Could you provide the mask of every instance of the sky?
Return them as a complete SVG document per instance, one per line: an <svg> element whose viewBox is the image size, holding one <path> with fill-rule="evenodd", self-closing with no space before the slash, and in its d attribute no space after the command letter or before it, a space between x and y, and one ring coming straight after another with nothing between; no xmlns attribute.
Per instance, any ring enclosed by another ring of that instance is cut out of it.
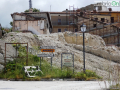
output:
<svg viewBox="0 0 120 90"><path fill-rule="evenodd" d="M96 1L94 0L32 0L32 7L35 8L39 9L41 11L50 11L50 5L51 7L51 11L62 11L66 9L69 9L69 6L73 6L74 4L74 8L80 8L86 6L90 4L92 4ZM12 14L15 12L23 12L28 9L29 9L29 0L0 0L0 22L2 26L2 27L6 27L10 28L11 27L9 23L12 21L13 21L11 15ZM113 10L118 11L120 11L120 7L114 7ZM73 8L71 7L70 9L72 10ZM103 0L101 0L103 1L105 1ZM106 1L108 0L105 0Z"/></svg>

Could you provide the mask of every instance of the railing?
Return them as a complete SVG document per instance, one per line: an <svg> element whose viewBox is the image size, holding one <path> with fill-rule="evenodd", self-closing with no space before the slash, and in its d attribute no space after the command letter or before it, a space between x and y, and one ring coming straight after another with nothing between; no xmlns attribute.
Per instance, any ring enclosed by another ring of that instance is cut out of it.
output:
<svg viewBox="0 0 120 90"><path fill-rule="evenodd" d="M64 21L60 22L52 22L52 25L73 25L78 23L73 22L69 22Z"/></svg>

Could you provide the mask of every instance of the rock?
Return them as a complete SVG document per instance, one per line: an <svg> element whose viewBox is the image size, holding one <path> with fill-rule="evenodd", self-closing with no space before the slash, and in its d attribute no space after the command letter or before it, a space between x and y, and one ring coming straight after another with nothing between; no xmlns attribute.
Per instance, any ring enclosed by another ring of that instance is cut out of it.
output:
<svg viewBox="0 0 120 90"><path fill-rule="evenodd" d="M105 42L104 41L101 37L94 35L88 34L90 33L85 33L85 45L88 46L102 47L105 46ZM72 44L83 45L83 34L81 33L77 33L65 32L64 35L65 41L68 43Z"/></svg>
<svg viewBox="0 0 120 90"><path fill-rule="evenodd" d="M4 40L0 39L0 69L1 71L4 67L3 64L4 66L4 62L5 52L5 44L6 42ZM10 44L6 44L6 57L11 57L16 56L16 51L14 47ZM14 60L11 58L6 58L6 62Z"/></svg>
<svg viewBox="0 0 120 90"><path fill-rule="evenodd" d="M0 64L0 71L3 70L4 66Z"/></svg>
<svg viewBox="0 0 120 90"><path fill-rule="evenodd" d="M115 62L120 62L120 53L119 49L115 46L110 46L100 47L98 48L90 46L86 46L85 48L85 52L87 52L101 57L106 59L111 60ZM83 50L83 46L79 45L74 45L74 48L78 50L82 50L81 51Z"/></svg>
<svg viewBox="0 0 120 90"><path fill-rule="evenodd" d="M29 43L29 47L33 47L32 46L36 47L40 46L41 42L39 41L37 37L39 36L35 35L34 35L30 33L25 34L27 33L19 33L15 32L11 32L7 34L6 37L3 38L3 40L7 41L5 42L18 43L16 42L23 43ZM25 44L22 46L27 46Z"/></svg>
<svg viewBox="0 0 120 90"><path fill-rule="evenodd" d="M0 52L0 64L4 65L4 58L2 54Z"/></svg>
<svg viewBox="0 0 120 90"><path fill-rule="evenodd" d="M55 57L53 59L53 66L61 67L61 53L66 52L75 54L74 55L74 67L77 72L83 71L83 45L83 38L82 33L70 33L72 32L57 33L49 34L45 35L45 34L37 36L30 33L21 33L11 32L13 33L8 33L3 39L4 41L9 42L17 42L24 43L28 42L29 47L33 48L34 50L34 47L45 46L55 46L56 48L54 53ZM108 78L109 70L114 70L112 66L117 65L119 64L114 62L119 62L120 54L119 48L115 46L106 46L104 41L101 37L94 35L92 35L88 33L86 33L85 36L85 61L86 69L88 69L94 71L99 75L103 77L104 79ZM0 47L0 53L3 55L2 53L4 53L4 43L1 49ZM50 58L44 58L44 60L47 60L50 64ZM8 55L10 55L15 52L11 51L8 51L8 53L12 53ZM11 48L13 47L11 46L10 46ZM8 48L9 50L11 49L9 48ZM0 61L1 63L2 61L2 60ZM41 53L40 51L39 53Z"/></svg>

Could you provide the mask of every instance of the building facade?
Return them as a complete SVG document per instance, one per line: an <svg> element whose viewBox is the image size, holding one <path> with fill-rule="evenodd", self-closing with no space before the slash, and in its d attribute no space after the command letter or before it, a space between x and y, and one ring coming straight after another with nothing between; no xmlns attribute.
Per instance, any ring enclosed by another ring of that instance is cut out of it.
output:
<svg viewBox="0 0 120 90"><path fill-rule="evenodd" d="M51 20L53 26L52 33L63 32L68 31L77 32L78 30L78 28L76 24L77 24L77 19L78 21L77 15L76 17L73 15L76 15L76 13L70 12L65 11L67 12L50 12Z"/></svg>
<svg viewBox="0 0 120 90"><path fill-rule="evenodd" d="M31 12L27 12L29 13L15 13L11 14L11 15L13 19L13 31L29 31L37 35L43 34L47 34L51 32L52 28L52 26L50 18L49 13L45 12L37 12L39 13L35 12L37 13Z"/></svg>

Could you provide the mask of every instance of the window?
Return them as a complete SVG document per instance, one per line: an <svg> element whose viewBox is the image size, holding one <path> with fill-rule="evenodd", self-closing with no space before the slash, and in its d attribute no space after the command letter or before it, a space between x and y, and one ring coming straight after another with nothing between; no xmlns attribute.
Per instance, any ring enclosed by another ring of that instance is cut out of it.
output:
<svg viewBox="0 0 120 90"><path fill-rule="evenodd" d="M93 24L93 27L96 27L96 24Z"/></svg>
<svg viewBox="0 0 120 90"><path fill-rule="evenodd" d="M58 29L58 32L61 32L61 29Z"/></svg>
<svg viewBox="0 0 120 90"><path fill-rule="evenodd" d="M75 33L76 32L79 30L75 29Z"/></svg>
<svg viewBox="0 0 120 90"><path fill-rule="evenodd" d="M21 25L19 21L19 29L21 29Z"/></svg>
<svg viewBox="0 0 120 90"><path fill-rule="evenodd" d="M47 24L47 29L48 27L48 22Z"/></svg>
<svg viewBox="0 0 120 90"><path fill-rule="evenodd" d="M58 19L58 25L61 25L61 19Z"/></svg>
<svg viewBox="0 0 120 90"><path fill-rule="evenodd" d="M61 22L61 19L58 19L58 23Z"/></svg>
<svg viewBox="0 0 120 90"><path fill-rule="evenodd" d="M101 21L104 22L104 18L101 18Z"/></svg>
<svg viewBox="0 0 120 90"><path fill-rule="evenodd" d="M111 17L111 23L114 23L114 17Z"/></svg>
<svg viewBox="0 0 120 90"><path fill-rule="evenodd" d="M95 18L95 21L99 20L97 19L99 18Z"/></svg>
<svg viewBox="0 0 120 90"><path fill-rule="evenodd" d="M64 30L67 31L67 29Z"/></svg>

